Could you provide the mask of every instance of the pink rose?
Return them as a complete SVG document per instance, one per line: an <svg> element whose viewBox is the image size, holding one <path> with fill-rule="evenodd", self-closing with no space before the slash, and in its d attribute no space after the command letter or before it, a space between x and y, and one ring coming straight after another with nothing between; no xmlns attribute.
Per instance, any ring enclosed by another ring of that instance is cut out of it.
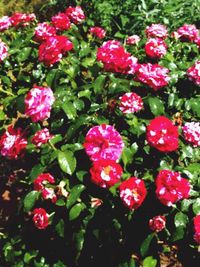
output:
<svg viewBox="0 0 200 267"><path fill-rule="evenodd" d="M54 136L50 134L48 129L46 128L43 129L36 132L32 139L32 143L37 147L39 148L41 145L46 143Z"/></svg>
<svg viewBox="0 0 200 267"><path fill-rule="evenodd" d="M38 42L42 42L47 40L48 38L49 37L56 36L56 31L54 27L45 22L41 23L39 23L35 29L35 34L34 39Z"/></svg>
<svg viewBox="0 0 200 267"><path fill-rule="evenodd" d="M200 123L198 122L187 122L182 128L184 137L186 141L187 141L193 145L193 147L199 147L200 145Z"/></svg>
<svg viewBox="0 0 200 267"><path fill-rule="evenodd" d="M49 224L49 215L46 211L46 210L42 208L38 208L33 210L33 221L36 227L41 230L46 229Z"/></svg>
<svg viewBox="0 0 200 267"><path fill-rule="evenodd" d="M196 243L200 245L200 214L196 216L195 216L193 220L194 226L194 239Z"/></svg>
<svg viewBox="0 0 200 267"><path fill-rule="evenodd" d="M85 19L85 15L81 7L79 6L73 7L69 6L65 11L66 14L74 24L78 24L84 21Z"/></svg>
<svg viewBox="0 0 200 267"><path fill-rule="evenodd" d="M0 18L0 32L4 31L5 30L6 30L11 27L12 24L11 21L10 17L6 16L4 16Z"/></svg>
<svg viewBox="0 0 200 267"><path fill-rule="evenodd" d="M57 14L58 15L53 16L51 20L53 25L56 29L56 30L65 31L63 30L68 30L70 28L71 24L70 20L66 14L65 13L61 13L61 12Z"/></svg>
<svg viewBox="0 0 200 267"><path fill-rule="evenodd" d="M152 25L147 27L146 30L145 30L148 37L156 37L164 39L167 37L168 33L165 25L159 24L152 24Z"/></svg>
<svg viewBox="0 0 200 267"><path fill-rule="evenodd" d="M0 40L0 62L4 60L8 55L8 48L6 44Z"/></svg>
<svg viewBox="0 0 200 267"><path fill-rule="evenodd" d="M167 46L163 40L158 38L152 38L150 39L149 39L145 45L145 49L147 56L151 57L152 58L160 58L166 54L167 52Z"/></svg>
<svg viewBox="0 0 200 267"><path fill-rule="evenodd" d="M20 26L24 27L30 24L30 22L34 21L36 19L35 14L31 14L19 13L17 12L15 13L10 17L12 25L12 26L16 27L20 27Z"/></svg>
<svg viewBox="0 0 200 267"><path fill-rule="evenodd" d="M105 37L106 33L106 32L103 28L99 27L91 27L89 31L90 33L91 34L96 37L100 39L103 39Z"/></svg>
<svg viewBox="0 0 200 267"><path fill-rule="evenodd" d="M200 85L200 61L196 61L194 65L190 67L187 71L187 75L189 79L195 83L196 85Z"/></svg>
<svg viewBox="0 0 200 267"><path fill-rule="evenodd" d="M154 232L159 232L163 230L165 228L166 224L166 220L165 216L157 215L159 216L156 216L149 220L149 228Z"/></svg>
<svg viewBox="0 0 200 267"><path fill-rule="evenodd" d="M134 113L140 111L143 107L143 102L141 97L135 93L126 93L121 97L120 98L120 103L119 108L122 112L127 114L130 113Z"/></svg>
<svg viewBox="0 0 200 267"><path fill-rule="evenodd" d="M141 38L137 35L131 35L133 36L129 36L126 41L126 44L131 45L133 45L139 43L140 39Z"/></svg>
<svg viewBox="0 0 200 267"><path fill-rule="evenodd" d="M199 36L199 31L196 27L195 25L187 24L184 25L177 30L176 32L172 33L172 37L173 35L176 39L180 39L181 41L190 42L194 42Z"/></svg>

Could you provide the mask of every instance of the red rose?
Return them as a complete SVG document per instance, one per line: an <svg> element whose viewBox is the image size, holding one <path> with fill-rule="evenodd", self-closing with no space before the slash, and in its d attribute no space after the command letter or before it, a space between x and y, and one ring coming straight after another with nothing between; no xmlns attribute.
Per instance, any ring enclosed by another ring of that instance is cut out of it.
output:
<svg viewBox="0 0 200 267"><path fill-rule="evenodd" d="M132 210L136 209L141 205L145 198L147 193L147 191L144 183L143 180L139 179L135 177L131 177L127 180L122 182L119 188L120 192L120 197L125 205L126 206L130 209Z"/></svg>
<svg viewBox="0 0 200 267"><path fill-rule="evenodd" d="M141 82L148 85L148 86L152 88L156 91L161 88L167 86L170 80L170 78L168 75L169 70L167 68L163 67L158 64L154 64L148 63L146 64L138 64L136 71L136 79Z"/></svg>
<svg viewBox="0 0 200 267"><path fill-rule="evenodd" d="M195 83L196 85L200 85L200 61L196 61L194 65L190 67L187 71L187 75L189 79Z"/></svg>
<svg viewBox="0 0 200 267"><path fill-rule="evenodd" d="M168 152L175 151L178 147L178 127L173 125L173 124L167 117L163 116L159 116L152 120L148 126L147 127L147 132L146 137L149 144L149 145L154 147L160 151L163 152Z"/></svg>
<svg viewBox="0 0 200 267"><path fill-rule="evenodd" d="M47 40L48 38L49 37L56 36L56 31L54 27L45 22L41 23L39 23L35 29L35 33L34 40L38 42L42 42Z"/></svg>
<svg viewBox="0 0 200 267"><path fill-rule="evenodd" d="M91 27L89 31L90 33L91 34L96 37L100 39L103 39L105 37L106 33L106 32L103 28L99 27Z"/></svg>
<svg viewBox="0 0 200 267"><path fill-rule="evenodd" d="M134 113L140 111L143 107L143 102L141 97L135 93L126 93L121 97L120 98L120 103L119 108L122 112L127 114L130 113Z"/></svg>
<svg viewBox="0 0 200 267"><path fill-rule="evenodd" d="M55 183L55 179L54 178L51 174L47 173L43 173L41 174L35 179L33 183L34 183L34 190L38 191L42 191L40 190L44 189L44 185L48 183L53 184Z"/></svg>
<svg viewBox="0 0 200 267"><path fill-rule="evenodd" d="M186 24L184 25L177 30L177 31L172 33L172 36L176 38L176 39L180 39L182 41L191 42L195 42L196 40L199 36L199 31L196 27L195 25Z"/></svg>
<svg viewBox="0 0 200 267"><path fill-rule="evenodd" d="M62 31L67 30L69 29L71 25L70 20L66 14L65 13L61 13L61 12L56 15L51 18L52 23L56 29L57 30L58 30Z"/></svg>
<svg viewBox="0 0 200 267"><path fill-rule="evenodd" d="M69 6L65 11L66 14L74 24L78 24L84 21L85 19L85 15L81 7L79 6L73 7Z"/></svg>
<svg viewBox="0 0 200 267"><path fill-rule="evenodd" d="M187 124L186 122L182 128L183 132L183 133L185 140L186 140L194 146L192 147L199 147L200 145L200 122L187 122Z"/></svg>
<svg viewBox="0 0 200 267"><path fill-rule="evenodd" d="M46 209L40 208L36 209L34 209L33 214L34 215L33 218L33 222L34 222L36 227L41 230L46 228L49 224L49 214L44 210Z"/></svg>
<svg viewBox="0 0 200 267"><path fill-rule="evenodd" d="M13 126L9 126L7 130L0 138L0 152L2 156L5 156L9 158L10 159L18 159L19 156L23 156L24 152L28 142L24 135L25 135L24 131L20 128L18 128L14 129Z"/></svg>
<svg viewBox="0 0 200 267"><path fill-rule="evenodd" d="M196 243L200 245L200 214L196 216L193 221L194 225L194 233L195 231L194 235L194 239L196 242Z"/></svg>
<svg viewBox="0 0 200 267"><path fill-rule="evenodd" d="M145 30L148 37L156 37L164 39L166 38L168 34L165 25L159 24L152 24L152 25L147 27L146 30Z"/></svg>
<svg viewBox="0 0 200 267"><path fill-rule="evenodd" d="M30 25L28 24L36 19L35 14L31 14L19 13L17 12L13 14L10 18L12 25L12 26L17 27L21 26L24 27L28 25Z"/></svg>
<svg viewBox="0 0 200 267"><path fill-rule="evenodd" d="M37 131L33 137L31 141L32 141L32 142L36 147L40 147L43 144L47 143L47 142L54 136L50 134L48 129L46 128L43 129L38 131Z"/></svg>
<svg viewBox="0 0 200 267"><path fill-rule="evenodd" d="M190 184L188 180L184 178L182 178L178 172L174 172L169 170L161 170L158 175L156 179L156 194L158 198L163 205L170 206L180 200L185 199L189 197L190 188Z"/></svg>
<svg viewBox="0 0 200 267"><path fill-rule="evenodd" d="M166 54L167 52L167 46L163 40L158 38L153 38L149 39L145 45L145 50L147 55L152 58L160 58Z"/></svg>
<svg viewBox="0 0 200 267"><path fill-rule="evenodd" d="M104 188L108 188L120 181L120 178L122 174L122 170L121 165L112 160L100 159L100 160L93 162L93 166L90 170L91 176L91 181L99 186Z"/></svg>
<svg viewBox="0 0 200 267"><path fill-rule="evenodd" d="M165 216L157 215L159 216L156 216L149 220L149 225L150 229L154 232L159 232L163 230L165 228L166 224L166 220Z"/></svg>

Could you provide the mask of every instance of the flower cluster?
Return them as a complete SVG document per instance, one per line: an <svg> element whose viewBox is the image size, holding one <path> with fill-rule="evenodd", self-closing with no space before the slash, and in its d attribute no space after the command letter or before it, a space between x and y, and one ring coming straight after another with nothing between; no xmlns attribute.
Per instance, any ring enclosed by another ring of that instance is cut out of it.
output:
<svg viewBox="0 0 200 267"><path fill-rule="evenodd" d="M37 147L39 148L41 145L46 143L54 136L50 134L48 129L46 128L43 129L36 132L32 139L32 143Z"/></svg>
<svg viewBox="0 0 200 267"><path fill-rule="evenodd" d="M137 35L131 35L133 36L129 36L126 41L126 44L131 45L133 45L139 43L140 39L141 38Z"/></svg>
<svg viewBox="0 0 200 267"><path fill-rule="evenodd" d="M183 199L187 199L189 196L190 188L190 184L188 180L184 178L182 178L178 172L174 172L169 170L161 170L158 175L156 179L156 194L158 198L163 205L170 206L178 201Z"/></svg>
<svg viewBox="0 0 200 267"><path fill-rule="evenodd" d="M28 142L27 143L27 139L25 137L25 132L20 128L18 128L14 129L13 126L10 126L0 138L0 151L1 155L9 158L10 159L18 159L18 157L23 155Z"/></svg>
<svg viewBox="0 0 200 267"><path fill-rule="evenodd" d="M168 75L169 71L167 68L163 67L158 64L154 64L149 63L145 64L138 64L138 66L136 72L136 79L143 83L147 85L156 91L161 88L167 86L170 80L170 78Z"/></svg>
<svg viewBox="0 0 200 267"><path fill-rule="evenodd" d="M55 100L53 93L51 89L51 88L46 87L34 86L28 93L25 98L25 114L31 118L33 122L42 121L49 118L50 116L51 107L53 104Z"/></svg>
<svg viewBox="0 0 200 267"><path fill-rule="evenodd" d="M20 26L24 27L30 24L30 22L34 21L36 19L35 14L31 14L19 13L17 12L13 14L10 18L12 25L12 26L16 27L20 27Z"/></svg>
<svg viewBox="0 0 200 267"><path fill-rule="evenodd" d="M148 38L151 37L156 37L164 39L168 36L168 34L167 30L165 26L161 24L152 24L152 25L147 27L146 30L145 30L148 37Z"/></svg>
<svg viewBox="0 0 200 267"><path fill-rule="evenodd" d="M154 232L159 232L163 230L165 228L166 224L166 217L164 216L159 215L157 216L156 216L149 220L149 228Z"/></svg>
<svg viewBox="0 0 200 267"><path fill-rule="evenodd" d="M181 27L175 32L174 31L172 35L177 39L180 39L181 41L190 42L195 42L196 40L199 36L199 32L195 25L186 24Z"/></svg>
<svg viewBox="0 0 200 267"><path fill-rule="evenodd" d="M103 28L99 27L91 27L89 31L91 35L92 35L100 39L103 39L105 37L106 33L106 32Z"/></svg>
<svg viewBox="0 0 200 267"><path fill-rule="evenodd" d="M2 16L4 17L0 18L0 32L6 30L10 27L11 27L12 23L10 17L6 16Z"/></svg>
<svg viewBox="0 0 200 267"><path fill-rule="evenodd" d="M187 75L191 81L193 81L195 84L200 85L200 61L196 61L194 65L190 67L187 71Z"/></svg>
<svg viewBox="0 0 200 267"><path fill-rule="evenodd" d="M178 127L173 125L173 124L167 117L161 116L159 116L152 120L151 120L150 124L147 127L147 132L146 137L149 144L157 149L162 152L168 152L175 151L178 147L178 135L179 137L178 131Z"/></svg>
<svg viewBox="0 0 200 267"><path fill-rule="evenodd" d="M36 227L41 230L46 229L49 224L49 215L46 211L46 210L42 208L38 208L33 210L33 221Z"/></svg>
<svg viewBox="0 0 200 267"><path fill-rule="evenodd" d="M8 48L6 44L0 40L0 62L4 60L8 55Z"/></svg>
<svg viewBox="0 0 200 267"><path fill-rule="evenodd" d="M196 216L195 217L193 221L194 223L194 233L195 231L194 235L194 239L196 242L196 243L200 245L200 214Z"/></svg>
<svg viewBox="0 0 200 267"><path fill-rule="evenodd" d="M34 190L39 191L41 191L42 195L42 196L45 200L50 199L51 199L52 203L55 203L57 201L57 197L55 193L53 188L49 187L45 187L46 184L54 184L55 182L55 180L53 176L48 173L41 173L34 181Z"/></svg>
<svg viewBox="0 0 200 267"><path fill-rule="evenodd" d="M69 17L64 13L60 13L62 12L58 13L57 15L53 16L51 20L53 25L54 26L56 30L65 31L63 30L68 30L70 28L71 24Z"/></svg>
<svg viewBox="0 0 200 267"><path fill-rule="evenodd" d="M135 177L131 177L127 180L122 182L119 188L120 192L120 197L125 205L126 206L130 209L132 210L136 209L141 205L145 198L147 193L147 191L144 183L143 180L139 179Z"/></svg>
<svg viewBox="0 0 200 267"><path fill-rule="evenodd" d="M56 29L52 26L45 22L41 23L39 23L35 29L35 33L34 37L35 41L40 42L46 41L48 38L49 37L55 36L56 34Z"/></svg>
<svg viewBox="0 0 200 267"><path fill-rule="evenodd" d="M120 102L119 109L124 113L134 113L140 111L143 107L143 102L141 97L135 93L126 93L121 97L120 98Z"/></svg>
<svg viewBox="0 0 200 267"><path fill-rule="evenodd" d="M103 47L98 48L97 56L97 60L102 62L104 66L104 70L114 72L125 74L132 74L135 72L137 65L137 58L133 57L130 53L126 52L123 46L117 41L113 41L109 40L111 41L104 42L102 46Z"/></svg>
<svg viewBox="0 0 200 267"><path fill-rule="evenodd" d="M101 159L92 163L94 164L90 170L91 176L91 181L99 186L104 188L108 188L120 181L120 178L122 174L122 169L120 165L114 161L112 160Z"/></svg>
<svg viewBox="0 0 200 267"><path fill-rule="evenodd" d="M81 7L79 6L73 7L69 6L65 11L66 14L73 23L76 24L82 23L85 19L85 15Z"/></svg>
<svg viewBox="0 0 200 267"><path fill-rule="evenodd" d="M145 45L145 51L147 55L148 56L152 58L160 58L166 54L167 52L167 46L163 40L159 38L152 38L148 40Z"/></svg>
<svg viewBox="0 0 200 267"><path fill-rule="evenodd" d="M120 157L124 146L124 144L120 135L115 129L114 127L110 125L103 124L101 125L92 127L88 132L86 136L84 145L86 152L90 157L91 161L97 161L101 159L117 161Z"/></svg>
<svg viewBox="0 0 200 267"><path fill-rule="evenodd" d="M46 66L51 66L62 59L62 56L65 54L69 51L73 49L73 45L71 41L65 36L54 36L50 37L40 45L39 50L39 61L43 62Z"/></svg>
<svg viewBox="0 0 200 267"><path fill-rule="evenodd" d="M198 122L187 122L182 128L185 140L186 140L194 146L192 147L199 147L200 145L200 123Z"/></svg>

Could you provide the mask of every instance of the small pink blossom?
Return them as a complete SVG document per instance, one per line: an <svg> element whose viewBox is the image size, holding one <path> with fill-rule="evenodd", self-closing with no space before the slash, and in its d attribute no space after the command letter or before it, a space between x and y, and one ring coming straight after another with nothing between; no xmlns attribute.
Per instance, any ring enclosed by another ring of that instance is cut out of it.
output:
<svg viewBox="0 0 200 267"><path fill-rule="evenodd" d="M190 67L187 71L187 75L189 79L195 83L195 84L200 85L200 61L196 61L194 65Z"/></svg>
<svg viewBox="0 0 200 267"><path fill-rule="evenodd" d="M167 46L163 40L159 38L152 38L150 39L149 39L145 45L145 49L147 56L151 57L152 58L160 58L166 54L167 52Z"/></svg>
<svg viewBox="0 0 200 267"><path fill-rule="evenodd" d="M8 29L12 25L10 17L6 16L4 16L0 18L0 32L1 32Z"/></svg>
<svg viewBox="0 0 200 267"><path fill-rule="evenodd" d="M38 229L43 230L49 225L49 215L46 211L46 210L42 208L38 208L33 210L33 221L35 225Z"/></svg>
<svg viewBox="0 0 200 267"><path fill-rule="evenodd" d="M169 71L167 68L163 67L158 64L154 64L148 63L146 64L138 64L138 67L136 71L136 79L141 82L148 85L150 87L156 91L163 87L167 86L170 80L170 76L168 75Z"/></svg>
<svg viewBox="0 0 200 267"><path fill-rule="evenodd" d="M18 157L23 156L24 152L28 142L26 140L24 131L20 128L18 128L14 129L13 126L9 126L8 128L0 138L0 151L1 155L9 158L10 159L18 159Z"/></svg>
<svg viewBox="0 0 200 267"><path fill-rule="evenodd" d="M200 245L200 214L199 214L195 216L193 220L194 228L194 239L197 244Z"/></svg>
<svg viewBox="0 0 200 267"><path fill-rule="evenodd" d="M51 20L53 25L56 29L56 30L65 31L63 30L68 30L70 28L71 24L70 20L66 14L65 13L61 13L61 12L57 14L58 15L53 16Z"/></svg>
<svg viewBox="0 0 200 267"><path fill-rule="evenodd" d="M106 33L106 32L103 28L99 27L91 27L89 31L90 33L91 34L96 37L100 39L103 39L105 37Z"/></svg>
<svg viewBox="0 0 200 267"><path fill-rule="evenodd" d="M86 136L84 145L86 152L90 157L92 161L96 161L102 159L112 160L116 161L120 158L122 151L124 147L124 144L120 135L115 129L114 127L110 125L103 124L99 126L95 126L90 129Z"/></svg>
<svg viewBox="0 0 200 267"><path fill-rule="evenodd" d="M193 145L193 147L199 147L200 145L200 123L198 122L187 122L182 128L184 137L186 141L187 141Z"/></svg>
<svg viewBox="0 0 200 267"><path fill-rule="evenodd" d="M56 35L56 31L54 27L45 22L41 23L39 23L35 29L35 34L34 38L37 42L41 42L46 41L48 37L51 37Z"/></svg>
<svg viewBox="0 0 200 267"><path fill-rule="evenodd" d="M53 93L51 89L51 88L46 87L34 86L28 93L25 98L25 114L31 118L33 122L42 121L49 118L50 116L51 107L53 104L55 100Z"/></svg>
<svg viewBox="0 0 200 267"><path fill-rule="evenodd" d="M30 22L34 21L36 19L35 14L31 14L19 13L17 12L15 13L10 17L12 25L12 26L16 27L20 27L20 26L24 27L30 24Z"/></svg>
<svg viewBox="0 0 200 267"><path fill-rule="evenodd" d="M172 36L177 39L180 39L181 41L190 42L195 42L195 41L199 36L199 31L196 27L195 25L187 24L185 24L176 31L172 33Z"/></svg>
<svg viewBox="0 0 200 267"><path fill-rule="evenodd" d="M167 37L168 33L165 25L159 24L152 24L152 25L147 27L146 30L145 30L148 37L156 37L164 39Z"/></svg>
<svg viewBox="0 0 200 267"><path fill-rule="evenodd" d="M165 216L157 215L159 216L156 216L149 220L149 228L154 232L159 232L163 230L165 228L166 224L166 220Z"/></svg>
<svg viewBox="0 0 200 267"><path fill-rule="evenodd" d="M124 113L134 113L140 111L143 107L143 102L141 97L135 93L126 93L121 97L120 98L120 102L119 109Z"/></svg>
<svg viewBox="0 0 200 267"><path fill-rule="evenodd" d="M139 43L140 39L141 40L139 36L137 35L131 35L133 36L129 36L126 41L126 44L131 45L133 45Z"/></svg>
<svg viewBox="0 0 200 267"><path fill-rule="evenodd" d="M78 24L83 22L85 19L85 15L81 7L79 6L74 7L70 6L65 10L65 12L66 14L74 24Z"/></svg>
<svg viewBox="0 0 200 267"><path fill-rule="evenodd" d="M50 184L54 184L55 182L55 180L53 176L49 173L43 173L41 174L35 179L33 183L34 185L34 190L38 191L42 191L45 187L45 185L49 183Z"/></svg>
<svg viewBox="0 0 200 267"><path fill-rule="evenodd" d="M54 136L50 134L48 129L46 128L43 129L36 132L32 139L32 143L37 147L39 148L41 145L46 143Z"/></svg>
<svg viewBox="0 0 200 267"><path fill-rule="evenodd" d="M47 187L45 188L41 191L43 199L46 200L50 199L52 203L55 203L57 201L57 197L55 193L53 188L49 188Z"/></svg>
<svg viewBox="0 0 200 267"><path fill-rule="evenodd" d="M8 55L8 48L6 44L0 40L0 62L4 60Z"/></svg>

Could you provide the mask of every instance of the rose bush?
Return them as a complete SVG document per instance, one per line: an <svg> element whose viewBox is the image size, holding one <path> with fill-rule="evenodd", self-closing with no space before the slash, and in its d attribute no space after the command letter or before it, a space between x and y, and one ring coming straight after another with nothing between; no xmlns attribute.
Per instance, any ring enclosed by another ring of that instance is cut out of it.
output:
<svg viewBox="0 0 200 267"><path fill-rule="evenodd" d="M198 44L199 30L194 26L185 25L178 29L169 29L164 25L158 24L148 25L134 41L123 34L112 41L100 24L91 29L91 23L80 6L76 7L69 6L52 17L51 22L38 22L33 14L15 14L0 20L1 37L0 48L0 94L1 98L0 113L0 150L2 166L1 175L2 188L6 188L14 199L14 211L7 221L3 219L2 245L3 257L1 261L2 266L132 266L142 264L146 266L156 266L158 260L145 257L164 251L161 241L171 244L184 244L185 250L192 255L194 262L198 260L197 250L199 242L199 217L200 211L199 192L200 188L199 177L200 172L199 131L199 75L198 67L199 48ZM164 52L155 50L155 46L162 44ZM156 57L146 53L149 48ZM158 43L152 45L152 38Z"/></svg>

